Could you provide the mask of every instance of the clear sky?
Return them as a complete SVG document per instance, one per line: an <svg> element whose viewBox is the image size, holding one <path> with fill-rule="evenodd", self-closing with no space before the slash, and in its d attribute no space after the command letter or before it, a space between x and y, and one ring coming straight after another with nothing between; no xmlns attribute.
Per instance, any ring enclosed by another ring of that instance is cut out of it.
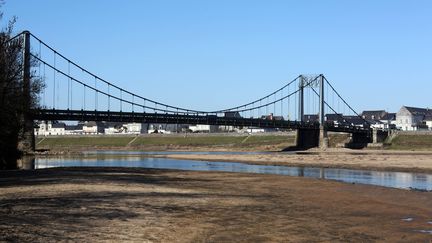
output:
<svg viewBox="0 0 432 243"><path fill-rule="evenodd" d="M321 1L287 1L220 0L216 1L118 0L63 0L6 0L2 10L4 14L2 25L12 16L17 16L16 32L28 29L68 57L104 78L144 96L174 105L205 110L224 108L249 101L276 89L300 74L324 74L356 110L375 109L386 109L395 112L403 105L425 107L432 107L432 45L432 0L402 1L395 0Z"/></svg>

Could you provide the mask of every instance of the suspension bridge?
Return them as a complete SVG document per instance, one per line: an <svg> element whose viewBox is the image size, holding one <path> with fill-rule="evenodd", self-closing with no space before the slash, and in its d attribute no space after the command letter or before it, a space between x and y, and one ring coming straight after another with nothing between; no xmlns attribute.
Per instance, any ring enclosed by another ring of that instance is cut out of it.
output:
<svg viewBox="0 0 432 243"><path fill-rule="evenodd" d="M193 125L199 124L246 127L293 129L298 130L297 147L307 148L317 146L326 147L327 131L348 133L352 134L352 140L359 142L372 142L372 130L368 121L363 119L336 90L323 74L315 75L301 75L287 82L283 83L282 87L266 95L246 103L218 110L209 111L186 108L168 104L151 99L126 89L95 74L65 56L44 41L28 31L24 31L10 40L20 41L23 46L24 92L29 92L31 78L36 76L44 80L45 86L38 98L38 107L32 109L27 118L28 136L30 147L34 144L33 125L33 120L48 121L89 121L188 124Z"/></svg>

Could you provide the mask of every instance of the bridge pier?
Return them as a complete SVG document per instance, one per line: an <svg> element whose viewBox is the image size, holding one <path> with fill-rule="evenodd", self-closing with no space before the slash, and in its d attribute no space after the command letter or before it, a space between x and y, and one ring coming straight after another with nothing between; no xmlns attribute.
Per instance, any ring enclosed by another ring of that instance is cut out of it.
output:
<svg viewBox="0 0 432 243"><path fill-rule="evenodd" d="M327 149L329 146L329 140L327 130L324 126L320 126L319 133L319 147L322 149Z"/></svg>
<svg viewBox="0 0 432 243"><path fill-rule="evenodd" d="M308 149L319 146L320 130L314 129L297 129L296 138L296 148L299 149Z"/></svg>
<svg viewBox="0 0 432 243"><path fill-rule="evenodd" d="M319 148L324 149L328 148L329 142L326 126L325 128L325 109L324 90L324 77L321 73L320 78L320 91L319 100L320 98L319 107L319 121L320 125L319 132Z"/></svg>
<svg viewBox="0 0 432 243"><path fill-rule="evenodd" d="M329 140L327 131L324 127L320 127L320 129L298 129L296 135L296 148L299 149L308 149L312 148L317 147L324 149L328 148L329 144Z"/></svg>

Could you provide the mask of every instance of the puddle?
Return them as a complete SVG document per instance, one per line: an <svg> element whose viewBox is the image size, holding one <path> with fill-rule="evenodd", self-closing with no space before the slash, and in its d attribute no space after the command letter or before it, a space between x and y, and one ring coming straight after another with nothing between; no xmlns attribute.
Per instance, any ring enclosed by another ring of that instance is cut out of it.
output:
<svg viewBox="0 0 432 243"><path fill-rule="evenodd" d="M410 217L408 218L403 218L402 221L409 222L413 221L415 219Z"/></svg>
<svg viewBox="0 0 432 243"><path fill-rule="evenodd" d="M417 232L429 234L432 234L432 230L414 230Z"/></svg>

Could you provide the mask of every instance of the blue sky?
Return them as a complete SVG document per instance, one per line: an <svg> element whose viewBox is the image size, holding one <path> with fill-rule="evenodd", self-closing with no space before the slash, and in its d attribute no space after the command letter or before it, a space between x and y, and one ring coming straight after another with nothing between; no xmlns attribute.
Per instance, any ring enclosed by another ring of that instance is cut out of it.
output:
<svg viewBox="0 0 432 243"><path fill-rule="evenodd" d="M396 112L402 105L432 107L432 79L429 73L432 69L432 1L399 1L395 0L367 1L275 1L227 1L149 1L77 0L69 1L47 0L32 1L26 0L7 0L1 10L5 13L1 25L12 16L17 16L16 32L27 29L68 57L104 78L144 96L175 105L205 110L212 110L243 103L261 96L280 87L300 74L324 74L356 110L375 109L386 109Z"/></svg>

